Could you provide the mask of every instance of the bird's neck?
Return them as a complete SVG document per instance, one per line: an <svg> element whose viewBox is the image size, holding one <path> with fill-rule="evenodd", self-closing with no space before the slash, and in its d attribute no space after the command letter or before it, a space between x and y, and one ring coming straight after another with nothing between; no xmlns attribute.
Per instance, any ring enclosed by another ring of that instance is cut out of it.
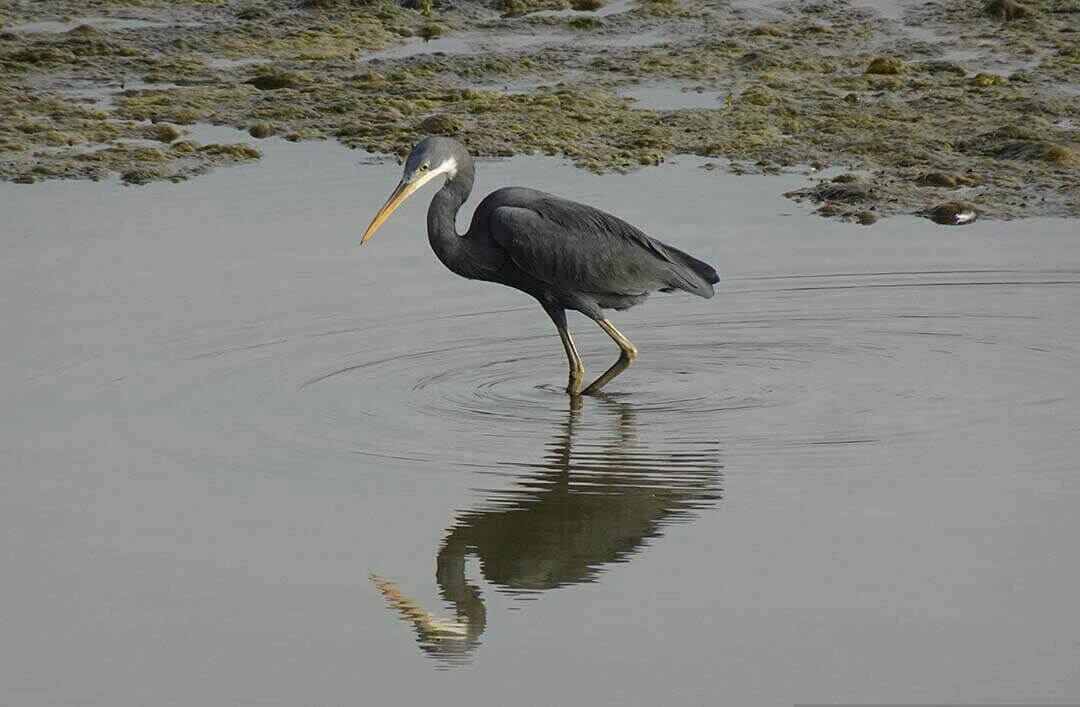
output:
<svg viewBox="0 0 1080 707"><path fill-rule="evenodd" d="M454 269L451 263L454 250L460 247L460 238L456 231L456 215L462 204L467 200L473 185L473 175L468 170L460 172L447 182L435 195L430 204L427 215L429 242L437 255L449 268Z"/></svg>

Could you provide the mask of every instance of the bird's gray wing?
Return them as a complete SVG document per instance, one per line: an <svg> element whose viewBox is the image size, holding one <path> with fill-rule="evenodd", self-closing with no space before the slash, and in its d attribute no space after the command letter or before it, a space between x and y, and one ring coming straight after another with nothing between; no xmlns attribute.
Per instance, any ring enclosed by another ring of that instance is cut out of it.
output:
<svg viewBox="0 0 1080 707"><path fill-rule="evenodd" d="M607 293L634 296L656 289L675 287L692 291L708 285L692 274L688 276L663 245L621 219L591 207L533 191L537 196L526 203L502 205L492 209L489 224L492 237L518 267L535 278L562 289L594 293Z"/></svg>

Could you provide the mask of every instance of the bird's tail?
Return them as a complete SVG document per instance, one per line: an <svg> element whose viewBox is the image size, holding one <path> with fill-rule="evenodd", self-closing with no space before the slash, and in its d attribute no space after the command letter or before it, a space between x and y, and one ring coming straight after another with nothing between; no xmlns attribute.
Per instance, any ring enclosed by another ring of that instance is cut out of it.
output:
<svg viewBox="0 0 1080 707"><path fill-rule="evenodd" d="M675 277L670 284L672 289L680 289L707 298L713 297L714 292L713 285L719 282L719 276L713 267L676 248L665 244L665 249L669 254L673 262L672 270Z"/></svg>

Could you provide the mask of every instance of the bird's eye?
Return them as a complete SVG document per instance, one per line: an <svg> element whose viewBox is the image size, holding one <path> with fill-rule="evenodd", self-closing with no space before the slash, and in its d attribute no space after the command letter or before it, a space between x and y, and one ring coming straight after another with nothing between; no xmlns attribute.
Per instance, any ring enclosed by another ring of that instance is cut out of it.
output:
<svg viewBox="0 0 1080 707"><path fill-rule="evenodd" d="M430 166L429 163L424 163L419 166L419 171L423 172L428 170Z"/></svg>

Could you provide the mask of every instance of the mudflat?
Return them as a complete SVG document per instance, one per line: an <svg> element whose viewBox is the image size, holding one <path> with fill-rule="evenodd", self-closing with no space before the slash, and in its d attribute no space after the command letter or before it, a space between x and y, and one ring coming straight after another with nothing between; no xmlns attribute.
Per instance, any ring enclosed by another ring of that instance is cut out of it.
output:
<svg viewBox="0 0 1080 707"><path fill-rule="evenodd" d="M190 0L12 0L0 16L0 177L17 182L119 176L130 184L185 179L217 166L259 159L259 140L275 134L296 141L330 139L374 152L404 155L421 134L458 135L481 156L562 155L595 172L636 170L684 153L716 158L720 168L771 173L803 165L842 168L840 183L809 178L789 192L820 207L821 215L868 224L897 213L923 213L947 222L969 212L991 217L1076 216L1080 213L1080 10L1074 0L1007 0L897 3L836 0L809 3L676 0L506 0L412 3L300 0L295 2ZM251 136L225 145L194 140L187 127L199 123L229 125Z"/></svg>

